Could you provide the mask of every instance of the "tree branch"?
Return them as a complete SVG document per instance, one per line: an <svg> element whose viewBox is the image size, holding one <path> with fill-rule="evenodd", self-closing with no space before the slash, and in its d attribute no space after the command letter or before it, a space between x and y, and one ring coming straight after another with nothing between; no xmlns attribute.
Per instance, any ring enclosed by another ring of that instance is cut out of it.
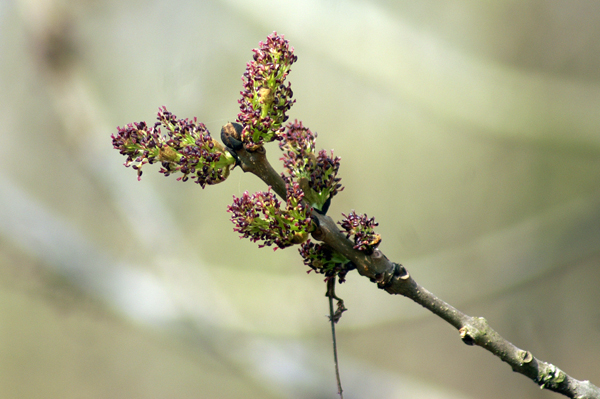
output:
<svg viewBox="0 0 600 399"><path fill-rule="evenodd" d="M367 277L390 294L399 294L411 299L446 321L458 330L461 338L466 345L477 345L489 351L511 366L514 371L525 375L541 387L577 399L600 399L600 388L587 381L576 380L552 364L537 359L530 352L518 348L492 329L484 318L468 316L442 300L418 284L402 265L390 261L378 248L369 256L353 248L353 244L338 228L332 218L313 211L312 217L318 222L318 227L312 234L314 239L324 242L354 263L360 275ZM259 147L258 151L250 152L243 148L236 150L242 170L254 174L262 180L284 199L286 194L285 183L282 178L269 164L264 147Z"/></svg>

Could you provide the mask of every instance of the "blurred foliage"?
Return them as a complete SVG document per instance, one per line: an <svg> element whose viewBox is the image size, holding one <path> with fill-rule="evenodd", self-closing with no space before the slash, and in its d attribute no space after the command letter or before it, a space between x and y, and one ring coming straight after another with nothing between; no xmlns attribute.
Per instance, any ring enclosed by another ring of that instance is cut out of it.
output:
<svg viewBox="0 0 600 399"><path fill-rule="evenodd" d="M234 233L226 209L233 195L265 189L258 181L235 170L225 183L206 189L162 177L148 168L141 183L111 146L110 134L129 122L152 119L163 104L181 118L197 117L215 135L225 123L236 119L242 74L256 44L274 30L286 36L299 56L289 76L297 102L289 114L318 134L318 148L333 149L342 158L340 172L346 189L333 200L329 213L332 217L354 210L377 218L382 250L391 260L403 263L418 282L467 313L485 317L504 337L577 378L599 383L600 219L600 3L593 1L369 1L312 0L305 2L239 1L92 2L18 0L0 3L0 111L2 119L0 154L0 397L12 398L335 397L322 275L308 274L296 251L260 250ZM349 310L338 325L342 380L347 397L460 398L547 398L551 396L485 352L465 347L451 328L408 301L377 291L374 285L352 273L338 290ZM278 147L267 147L269 157L280 171Z"/></svg>

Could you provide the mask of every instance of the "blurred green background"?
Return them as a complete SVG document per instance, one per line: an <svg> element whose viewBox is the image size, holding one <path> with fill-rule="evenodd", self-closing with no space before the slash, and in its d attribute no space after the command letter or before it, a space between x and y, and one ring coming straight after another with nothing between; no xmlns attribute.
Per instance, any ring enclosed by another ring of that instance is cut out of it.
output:
<svg viewBox="0 0 600 399"><path fill-rule="evenodd" d="M140 183L110 142L117 126L143 120L153 123L158 107L164 105L180 118L197 116L216 136L221 126L237 116L241 77L257 43L275 30L290 40L298 59L289 76L297 102L289 113L319 134L317 145L342 157L341 177L346 189L336 197L328 214L336 218L352 209L376 217L383 240L381 248L390 259L404 264L418 282L470 315L483 316L507 339L577 378L600 382L600 1L406 1L312 0L299 2L258 0L144 1L1 0L0 13L0 398L336 398L323 277L307 273L295 249L274 252L238 238L225 210L234 195L265 188L256 178L236 170L225 183L205 189L157 174L158 167L147 167ZM349 308L338 325L341 372L346 398L555 398L482 349L464 346L454 329L403 297L391 297L354 272L338 290ZM275 164L279 155L275 145L266 149Z"/></svg>

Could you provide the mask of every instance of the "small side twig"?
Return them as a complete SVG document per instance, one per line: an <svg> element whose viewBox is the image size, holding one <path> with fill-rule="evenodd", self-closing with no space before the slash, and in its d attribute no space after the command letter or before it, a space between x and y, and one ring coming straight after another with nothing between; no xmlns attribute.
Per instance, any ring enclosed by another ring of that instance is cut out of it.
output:
<svg viewBox="0 0 600 399"><path fill-rule="evenodd" d="M335 325L341 316L342 312L346 310L343 304L343 301L335 295L335 275L327 280L327 290L326 295L329 301L329 309L330 313L329 317L331 326L333 351L335 370L338 392L340 399L343 399L343 391L340 378L338 357L337 352L337 343L336 338ZM337 310L334 312L333 300L334 298L338 300Z"/></svg>

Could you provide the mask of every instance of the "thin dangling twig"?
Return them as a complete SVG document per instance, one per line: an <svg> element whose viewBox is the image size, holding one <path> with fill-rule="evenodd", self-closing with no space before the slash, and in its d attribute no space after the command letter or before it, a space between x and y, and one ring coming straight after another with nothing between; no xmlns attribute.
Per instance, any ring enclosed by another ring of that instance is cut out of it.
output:
<svg viewBox="0 0 600 399"><path fill-rule="evenodd" d="M342 312L346 310L342 300L335 295L335 275L327 280L327 291L326 295L329 300L329 307L330 313L329 317L331 325L333 349L335 370L339 397L343 399L343 391L340 378L339 367L337 352L337 347L335 325L341 316ZM336 312L334 311L333 302L334 298L338 300Z"/></svg>

